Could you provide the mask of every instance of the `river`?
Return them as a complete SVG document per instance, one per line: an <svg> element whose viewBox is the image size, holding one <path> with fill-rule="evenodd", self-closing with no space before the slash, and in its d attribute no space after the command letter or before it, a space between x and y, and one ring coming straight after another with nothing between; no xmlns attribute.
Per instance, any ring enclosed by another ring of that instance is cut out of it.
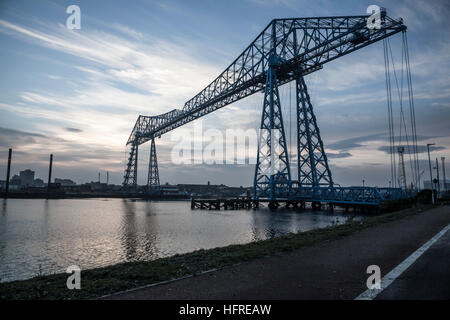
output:
<svg viewBox="0 0 450 320"><path fill-rule="evenodd" d="M286 233L305 231L345 223L348 218L363 219L362 215L346 214L341 211L297 211L282 209L271 211L266 208L228 211L191 210L189 201L150 201L127 199L1 199L0 204L0 282L29 278L41 274L62 273L71 265L76 265L84 269L105 266L130 261L151 260L176 254L234 244L240 244L275 237Z"/></svg>

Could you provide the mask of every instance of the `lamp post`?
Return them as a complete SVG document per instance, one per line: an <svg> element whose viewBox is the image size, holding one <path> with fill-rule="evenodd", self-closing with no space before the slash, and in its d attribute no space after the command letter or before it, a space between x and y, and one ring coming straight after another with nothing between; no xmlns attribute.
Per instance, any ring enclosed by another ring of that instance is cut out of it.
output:
<svg viewBox="0 0 450 320"><path fill-rule="evenodd" d="M430 176L430 181L432 192L432 204L436 203L435 202L434 195L433 183L432 170L431 164L430 151L429 147L433 145L435 145L435 143L430 143L432 144L427 144L427 148L429 164Z"/></svg>
<svg viewBox="0 0 450 320"><path fill-rule="evenodd" d="M447 192L446 178L445 167L445 157L441 157L442 164L443 178L444 183L443 188L444 192Z"/></svg>
<svg viewBox="0 0 450 320"><path fill-rule="evenodd" d="M365 197L365 180L364 179L362 180L363 186L363 200Z"/></svg>
<svg viewBox="0 0 450 320"><path fill-rule="evenodd" d="M439 171L439 167L438 158L436 158L436 166L435 168L437 172L437 198L441 197L440 196L440 182Z"/></svg>

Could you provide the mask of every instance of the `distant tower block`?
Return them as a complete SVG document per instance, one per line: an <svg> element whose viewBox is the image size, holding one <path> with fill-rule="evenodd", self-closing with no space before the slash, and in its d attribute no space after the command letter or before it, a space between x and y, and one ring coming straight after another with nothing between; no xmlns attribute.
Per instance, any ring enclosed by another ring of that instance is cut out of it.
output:
<svg viewBox="0 0 450 320"><path fill-rule="evenodd" d="M399 186L405 190L406 190L407 186L406 181L406 177L404 159L404 153L405 149L403 146L399 146L397 150L399 155L399 175L398 180Z"/></svg>

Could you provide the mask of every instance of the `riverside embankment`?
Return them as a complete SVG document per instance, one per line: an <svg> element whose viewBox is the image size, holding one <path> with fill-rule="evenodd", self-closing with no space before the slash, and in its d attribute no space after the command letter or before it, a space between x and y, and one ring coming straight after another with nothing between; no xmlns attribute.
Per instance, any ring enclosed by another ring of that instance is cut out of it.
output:
<svg viewBox="0 0 450 320"><path fill-rule="evenodd" d="M213 272L157 286L111 295L104 299L233 299L353 299L366 290L367 267L371 265L379 265L383 277L436 234L450 224L450 206L442 206L419 213L413 209L398 213L366 219L357 226L346 225L337 227L334 231L327 230L318 237L325 237L311 245L282 254L278 254L235 265ZM439 242L434 245L408 269L405 276L400 278L377 297L383 299L450 299L450 234L448 230Z"/></svg>
<svg viewBox="0 0 450 320"><path fill-rule="evenodd" d="M59 274L0 284L0 298L5 299L74 299L99 297L103 295L169 280L199 274L203 271L216 268L221 270L164 285L113 296L117 298L236 298L259 298L264 292L267 298L277 292L266 281L273 281L274 287L277 282L277 275L292 275L285 268L300 268L296 274L305 276L314 281L315 277L308 277L315 269L318 283L316 292L325 293L320 289L324 284L329 288L334 287L340 293L343 289L339 286L332 286L333 282L320 284L321 278L348 279L343 272L344 277L337 272L347 264L335 259L347 257L359 265L359 269L350 273L357 277L347 294L336 295L335 291L330 297L345 298L364 287L365 281L361 282L366 276L363 266L367 267L367 254L373 257L378 257L369 254L368 245L372 242L374 252L378 252L382 271L386 270L400 258L408 254L417 244L450 218L448 206L424 212L424 208L415 208L369 218L359 222L350 222L344 225L290 234L262 241L207 250L202 250L146 262L133 262L82 271L82 290L68 290L66 286L67 274ZM335 252L334 257L322 254L323 260L317 260L319 255L307 251L334 244L340 244L345 255L340 255L334 250L323 252ZM411 230L418 232L416 236L400 249L393 245L394 236L411 235ZM225 274L234 276L235 282L225 278L230 284L204 283L204 279L212 279ZM370 232L372 238L366 240L367 246L351 239L348 247L341 242L352 237L364 237L364 232ZM259 295L249 289L240 289L246 282L241 277L248 277L247 285L256 290L255 286L250 284L260 283L265 286L258 289ZM251 268L257 264L263 265L268 273L255 272ZM323 273L319 272L321 265L337 268ZM316 297L313 291L299 290L308 294L303 297L312 298ZM287 289L289 284L278 279L279 285ZM286 289L284 294L277 295L280 299L292 291ZM210 290L201 290L201 285L209 286ZM388 253L387 258L383 258L383 252ZM178 290L172 290L178 286L183 286ZM298 254L304 258L295 259ZM302 287L308 283L299 282ZM242 285L234 285L238 280ZM379 248L392 248L387 251ZM302 268L307 270L311 272L302 272ZM246 271L239 268L250 268ZM270 275L265 279L263 274ZM415 222L410 219L420 219ZM253 278L258 275L263 278ZM292 283L297 283L293 277Z"/></svg>

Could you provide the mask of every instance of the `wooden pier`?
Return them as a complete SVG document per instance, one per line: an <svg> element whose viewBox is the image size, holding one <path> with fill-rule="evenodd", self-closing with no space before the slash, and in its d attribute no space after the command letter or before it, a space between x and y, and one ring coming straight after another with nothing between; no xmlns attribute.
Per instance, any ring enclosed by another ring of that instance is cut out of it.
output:
<svg viewBox="0 0 450 320"><path fill-rule="evenodd" d="M304 209L308 208L314 210L329 210L333 211L334 208L339 207L348 212L351 208L353 212L365 212L369 213L378 212L379 206L375 205L370 206L364 205L345 204L339 203L323 203L314 201L282 200L271 201L265 200L257 200L246 198L235 198L233 199L191 199L191 209L216 210L229 210L250 209L254 209L258 208L265 202L268 208L275 210L281 207L291 209Z"/></svg>
<svg viewBox="0 0 450 320"><path fill-rule="evenodd" d="M247 209L258 208L259 206L259 202L251 199L245 198L238 198L234 199L191 199L191 209L197 209L218 210L222 210L220 209L227 210Z"/></svg>

